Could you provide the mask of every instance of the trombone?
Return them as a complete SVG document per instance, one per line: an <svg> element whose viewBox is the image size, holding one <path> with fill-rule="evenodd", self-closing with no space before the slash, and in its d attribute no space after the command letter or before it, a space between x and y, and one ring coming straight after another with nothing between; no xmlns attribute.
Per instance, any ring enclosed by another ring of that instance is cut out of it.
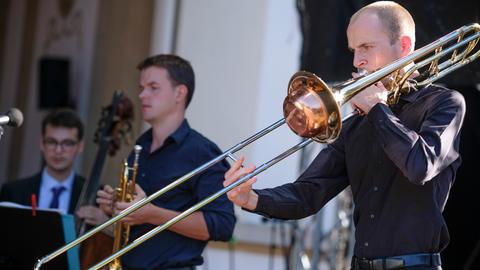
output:
<svg viewBox="0 0 480 270"><path fill-rule="evenodd" d="M395 104L402 92L405 84L410 87L420 87L430 84L457 69L473 61L480 56L480 50L474 51L480 38L480 24L474 23L462 27L415 51L411 54L367 75L354 79L335 87L330 87L314 74L309 72L299 71L292 76L288 85L288 94L283 103L284 117L271 125L232 147L217 157L191 171L162 189L130 206L111 219L89 231L82 236L37 261L34 269L40 269L41 265L53 259L93 235L147 204L158 197L226 158L235 159L233 154L248 145L286 123L291 128L293 132L305 139L243 177L198 203L162 225L158 226L89 269L99 269L160 232L164 230L236 187L314 141L321 143L331 143L337 139L341 130L342 122L356 114L350 114L341 119L340 112L340 107L362 90L375 83L394 74L394 81L393 86L389 91L388 104ZM406 82L411 74L430 64L427 71L420 75L421 80ZM450 54L450 57L442 62L440 60Z"/></svg>

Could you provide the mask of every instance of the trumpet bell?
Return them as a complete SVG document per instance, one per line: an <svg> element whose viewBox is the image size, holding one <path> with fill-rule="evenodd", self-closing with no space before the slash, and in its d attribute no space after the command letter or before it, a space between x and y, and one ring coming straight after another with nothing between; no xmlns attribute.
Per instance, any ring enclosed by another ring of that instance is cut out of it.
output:
<svg viewBox="0 0 480 270"><path fill-rule="evenodd" d="M288 94L284 101L283 108L285 120L290 129L299 136L306 138L311 138L316 141L322 143L331 143L337 138L340 132L342 123L341 119L339 106L334 97L333 92L327 84L322 81L319 77L312 73L303 71L299 71L292 76L288 85Z"/></svg>

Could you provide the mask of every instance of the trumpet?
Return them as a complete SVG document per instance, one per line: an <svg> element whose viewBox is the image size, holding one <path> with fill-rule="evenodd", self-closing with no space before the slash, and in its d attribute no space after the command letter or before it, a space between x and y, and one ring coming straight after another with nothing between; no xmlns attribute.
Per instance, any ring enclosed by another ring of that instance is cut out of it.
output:
<svg viewBox="0 0 480 270"><path fill-rule="evenodd" d="M35 269L39 269L42 264L51 260L87 238L147 204L158 197L226 158L236 160L233 154L286 123L294 133L304 138L301 142L258 167L253 172L249 173L183 212L174 218L144 234L110 256L89 269L99 269L155 235L181 220L231 190L274 165L314 141L321 143L332 143L338 138L343 121L353 116L355 112L341 118L340 107L350 100L355 95L369 86L395 73L389 94L388 104L395 104L405 88L404 86L411 74L423 67L430 65L426 73L422 73L421 79L414 82L408 82L407 87L422 87L475 60L480 54L480 50L474 51L480 38L480 25L475 23L460 28L417 50L411 54L367 75L349 81L339 87L329 87L326 83L313 73L302 71L295 73L291 78L288 85L288 94L283 103L284 117L271 125L232 147L217 157L198 167L160 190L130 206L108 221L91 230L82 236L38 261ZM446 61L439 60L451 54Z"/></svg>
<svg viewBox="0 0 480 270"><path fill-rule="evenodd" d="M142 147L138 145L134 145L134 157L133 166L129 168L127 160L123 161L121 169L120 180L119 186L115 189L114 196L114 202L130 202L134 200L135 192L136 179L138 168L138 163L139 155L142 149ZM121 222L114 224L113 234L114 238L112 251L115 253L123 246L127 244L129 240L130 229L130 225ZM119 258L115 258L109 265L109 270L121 270L122 268L121 263ZM129 177L131 171L131 179Z"/></svg>

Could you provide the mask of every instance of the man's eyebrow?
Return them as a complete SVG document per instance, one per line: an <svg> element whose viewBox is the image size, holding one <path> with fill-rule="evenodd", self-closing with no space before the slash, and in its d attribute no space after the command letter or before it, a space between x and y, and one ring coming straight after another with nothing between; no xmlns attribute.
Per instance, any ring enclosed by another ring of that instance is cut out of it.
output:
<svg viewBox="0 0 480 270"><path fill-rule="evenodd" d="M360 43L359 47L371 46L375 44L375 42L365 42L361 44Z"/></svg>
<svg viewBox="0 0 480 270"><path fill-rule="evenodd" d="M362 43L355 47L359 48L369 46L374 45L375 42L366 42ZM353 52L355 49L350 46L348 46L348 49Z"/></svg>
<svg viewBox="0 0 480 270"><path fill-rule="evenodd" d="M150 87L154 85L158 85L158 83L154 81L151 81L147 83L146 82L145 86L150 86ZM145 87L141 84L139 84L139 86L140 88Z"/></svg>

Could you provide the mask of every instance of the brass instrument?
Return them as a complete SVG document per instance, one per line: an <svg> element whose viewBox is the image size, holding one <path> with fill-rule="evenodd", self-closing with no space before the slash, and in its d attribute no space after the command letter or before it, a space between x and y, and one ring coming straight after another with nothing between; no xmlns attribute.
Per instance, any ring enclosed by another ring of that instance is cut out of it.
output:
<svg viewBox="0 0 480 270"><path fill-rule="evenodd" d="M350 81L338 88L331 88L313 73L301 71L293 75L288 86L288 93L283 105L285 117L234 146L215 158L188 173L160 190L130 206L108 221L98 226L65 246L42 258L37 263L35 269L39 269L42 264L49 261L94 234L147 204L158 197L228 157L235 160L233 154L282 125L286 123L298 135L306 139L267 162L259 166L253 171L183 212L174 218L146 233L90 269L98 269L124 254L150 238L186 217L222 195L233 189L314 141L322 143L332 143L338 136L341 129L342 122L354 114L346 115L342 120L339 108L355 95L367 87L391 75L396 73L394 85L390 90L389 102L394 102L401 93L404 84L412 73L429 64L428 75L422 80L418 80L411 86L421 86L426 85L475 60L480 54L480 50L473 52L480 38L480 24L474 23L460 28L417 50L411 54L392 63L372 73ZM439 64L439 60L451 53L450 57ZM464 48L462 52L458 50Z"/></svg>
<svg viewBox="0 0 480 270"><path fill-rule="evenodd" d="M134 200L135 192L136 179L138 168L138 163L139 155L142 149L142 147L138 145L134 145L134 157L133 166L129 167L126 158L122 163L119 186L115 189L114 198L114 204L117 202L131 202ZM124 246L128 243L129 239L130 229L130 225L119 222L114 225L114 230L113 235L114 239L112 252L117 252L120 248ZM120 259L116 257L109 265L109 270L122 270ZM131 173L131 178L129 179L130 171Z"/></svg>

